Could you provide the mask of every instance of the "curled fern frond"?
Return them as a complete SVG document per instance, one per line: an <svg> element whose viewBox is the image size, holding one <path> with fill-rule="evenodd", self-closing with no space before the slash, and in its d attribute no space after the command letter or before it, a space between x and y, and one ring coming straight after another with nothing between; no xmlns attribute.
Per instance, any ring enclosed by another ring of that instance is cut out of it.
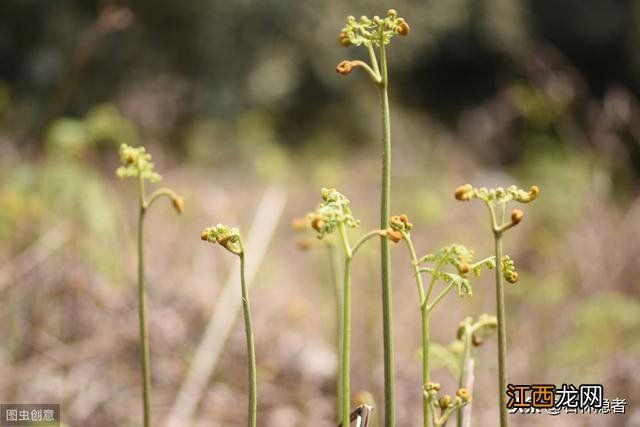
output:
<svg viewBox="0 0 640 427"><path fill-rule="evenodd" d="M151 154L147 153L145 147L133 147L126 144L121 144L119 151L120 158L123 165L116 170L117 176L123 179L129 177L133 177L142 176L143 179L146 179L153 183L160 181L162 179L161 175L154 171Z"/></svg>
<svg viewBox="0 0 640 427"><path fill-rule="evenodd" d="M356 45L375 46L379 47L389 44L392 38L397 35L407 35L411 29L404 18L399 17L396 10L390 9L385 17L381 18L377 16L370 18L366 16L361 16L358 20L353 16L347 17L347 23L338 36L340 44L346 47L350 45Z"/></svg>
<svg viewBox="0 0 640 427"><path fill-rule="evenodd" d="M343 224L348 227L353 228L357 227L360 222L354 218L350 206L350 201L341 193L335 189L331 188L322 188L322 195L323 203L319 205L317 209L308 215L311 222L311 226L318 232L317 237L320 239L336 230L339 225Z"/></svg>

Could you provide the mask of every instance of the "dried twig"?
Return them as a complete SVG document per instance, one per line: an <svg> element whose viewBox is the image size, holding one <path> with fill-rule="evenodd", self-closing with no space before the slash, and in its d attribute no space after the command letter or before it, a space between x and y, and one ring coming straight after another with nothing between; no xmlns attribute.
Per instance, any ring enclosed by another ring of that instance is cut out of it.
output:
<svg viewBox="0 0 640 427"><path fill-rule="evenodd" d="M357 407L350 415L350 426L355 420L356 424L356 427L368 427L371 420L371 416L374 408L370 405L362 404ZM337 427L341 427L344 425L340 422Z"/></svg>

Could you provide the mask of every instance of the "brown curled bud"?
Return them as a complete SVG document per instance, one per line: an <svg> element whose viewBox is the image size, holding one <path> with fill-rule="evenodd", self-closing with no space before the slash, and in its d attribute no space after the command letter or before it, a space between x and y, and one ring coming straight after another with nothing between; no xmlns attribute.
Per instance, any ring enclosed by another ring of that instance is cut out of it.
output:
<svg viewBox="0 0 640 427"><path fill-rule="evenodd" d="M292 220L291 226L294 231L301 231L305 229L307 224L305 220L301 218L296 218Z"/></svg>
<svg viewBox="0 0 640 427"><path fill-rule="evenodd" d="M177 195L173 195L172 198L172 204L174 208L178 214L182 214L184 211L184 202L183 198Z"/></svg>
<svg viewBox="0 0 640 427"><path fill-rule="evenodd" d="M408 23L404 20L399 23L398 31L397 29L398 34L402 36L406 36L410 31L410 27Z"/></svg>
<svg viewBox="0 0 640 427"><path fill-rule="evenodd" d="M403 236L401 232L394 230L386 230L386 234L387 238L395 243L397 243L401 241Z"/></svg>
<svg viewBox="0 0 640 427"><path fill-rule="evenodd" d="M352 72L353 66L353 65L351 61L344 60L337 65L336 70L337 73L343 75L348 75Z"/></svg>
<svg viewBox="0 0 640 427"><path fill-rule="evenodd" d="M471 393L468 389L464 388L461 388L457 390L456 394L463 402L467 402L471 400Z"/></svg>
<svg viewBox="0 0 640 427"><path fill-rule="evenodd" d="M137 158L137 154L133 152L131 152L127 154L126 159L125 159L127 164L134 164Z"/></svg>
<svg viewBox="0 0 640 427"><path fill-rule="evenodd" d="M443 395L445 396L440 397L438 401L438 403L439 407L443 410L447 409L451 404L452 403L452 399L451 396L447 395Z"/></svg>
<svg viewBox="0 0 640 427"><path fill-rule="evenodd" d="M531 186L531 187L529 192L532 198L532 200L536 198L539 195L540 191L538 186L536 185Z"/></svg>
<svg viewBox="0 0 640 427"><path fill-rule="evenodd" d="M325 222L319 217L314 217L312 220L311 224L312 228L318 232L320 232L324 226Z"/></svg>
<svg viewBox="0 0 640 427"><path fill-rule="evenodd" d="M406 229L409 230L412 228L412 224L409 221L408 217L406 214L402 214L399 216L401 221L405 226Z"/></svg>
<svg viewBox="0 0 640 427"><path fill-rule="evenodd" d="M511 220L512 224L516 225L516 224L520 223L523 218L524 214L521 210L515 209L511 214Z"/></svg>
<svg viewBox="0 0 640 427"><path fill-rule="evenodd" d="M350 38L348 36L343 30L339 35L338 40L341 46L345 47L349 47L351 44Z"/></svg>
<svg viewBox="0 0 640 427"><path fill-rule="evenodd" d="M459 186L455 191L455 198L460 201L469 201L471 198L471 192L474 188L469 184L464 184L466 185Z"/></svg>
<svg viewBox="0 0 640 427"><path fill-rule="evenodd" d="M464 262L462 263L461 263L457 266L459 273L463 275L468 273L470 271L470 267L468 263Z"/></svg>
<svg viewBox="0 0 640 427"><path fill-rule="evenodd" d="M209 232L206 230L201 233L201 237L200 235L202 241L208 241L209 239Z"/></svg>
<svg viewBox="0 0 640 427"><path fill-rule="evenodd" d="M511 272L511 273L507 275L506 280L510 283L514 284L515 283L518 281L519 276L517 272Z"/></svg>
<svg viewBox="0 0 640 427"><path fill-rule="evenodd" d="M412 230L412 225L409 221L408 217L405 213L400 215L393 215L390 217L389 224L392 229L398 231L404 231L406 232Z"/></svg>
<svg viewBox="0 0 640 427"><path fill-rule="evenodd" d="M516 198L516 200L522 203L528 203L534 200L539 196L540 190L538 186L534 185L532 185L528 193L521 192L523 193L520 197Z"/></svg>

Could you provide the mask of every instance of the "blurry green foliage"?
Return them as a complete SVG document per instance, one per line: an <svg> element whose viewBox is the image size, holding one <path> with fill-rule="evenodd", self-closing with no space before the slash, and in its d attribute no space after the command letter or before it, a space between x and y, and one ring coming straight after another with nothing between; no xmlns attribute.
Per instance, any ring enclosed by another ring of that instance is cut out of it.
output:
<svg viewBox="0 0 640 427"><path fill-rule="evenodd" d="M461 362L463 354L464 346L462 342L458 340L455 340L446 346L435 342L431 342L429 350L430 360L430 365L435 369L444 368L448 370L454 378L458 378L460 376ZM422 360L422 351L418 350L418 357Z"/></svg>
<svg viewBox="0 0 640 427"><path fill-rule="evenodd" d="M555 271L546 276L542 279L524 270L520 275L519 281L536 287L536 291L532 292L531 286L512 286L510 292L526 304L530 304L541 309L557 306L565 302L571 297L574 287L569 275L562 271ZM541 253L546 254L549 252L541 251Z"/></svg>
<svg viewBox="0 0 640 427"><path fill-rule="evenodd" d="M46 142L48 151L54 155L60 153L78 155L91 147L98 147L104 145L117 145L124 143L131 145L138 145L138 132L136 126L132 121L121 115L115 106L111 104L101 104L91 109L83 119L79 119L63 117L53 121L46 134Z"/></svg>
<svg viewBox="0 0 640 427"><path fill-rule="evenodd" d="M47 228L67 219L74 224L74 243L75 255L86 260L95 266L101 273L111 277L118 274L118 265L113 252L117 252L116 213L102 176L83 161L59 157L52 157L39 162L21 164L7 171L0 189L0 201L2 205L0 212L0 232L3 237L16 237L16 230L25 229L29 231L22 242L26 244L45 232Z"/></svg>
<svg viewBox="0 0 640 427"><path fill-rule="evenodd" d="M538 130L547 130L555 124L566 111L567 106L558 100L553 100L542 91L532 84L525 82L515 82L511 88L514 104L524 118L526 123L530 128Z"/></svg>
<svg viewBox="0 0 640 427"><path fill-rule="evenodd" d="M255 111L242 114L236 119L236 133L238 145L243 159L250 164L250 169L254 171L260 176L266 178L280 180L289 176L290 167L288 155L283 146L279 143L275 127L275 123L267 114Z"/></svg>
<svg viewBox="0 0 640 427"><path fill-rule="evenodd" d="M21 231L40 220L45 211L43 202L38 195L24 193L21 189L19 185L3 185L0 189L0 240L6 240L12 236L17 236Z"/></svg>
<svg viewBox="0 0 640 427"><path fill-rule="evenodd" d="M592 296L578 303L571 315L573 332L560 343L552 357L564 364L568 364L589 367L604 367L596 362L604 362L610 357L619 353L640 355L640 336L638 332L640 328L640 301L623 294L614 292L604 292Z"/></svg>
<svg viewBox="0 0 640 427"><path fill-rule="evenodd" d="M536 221L543 223L561 236L566 228L575 222L575 218L580 217L589 194L593 189L594 181L593 152L571 148L564 149L556 145L541 151L535 150L529 151L524 154L524 162L518 167L513 170L520 182L534 183L540 187L544 193L544 197L540 197L538 203L534 208ZM554 189L545 193L544 189ZM557 189L564 189L561 191L554 191Z"/></svg>

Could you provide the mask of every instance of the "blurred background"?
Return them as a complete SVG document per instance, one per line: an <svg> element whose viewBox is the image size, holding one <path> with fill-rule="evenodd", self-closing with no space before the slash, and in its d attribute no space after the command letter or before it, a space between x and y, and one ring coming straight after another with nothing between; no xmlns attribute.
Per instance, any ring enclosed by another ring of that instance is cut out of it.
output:
<svg viewBox="0 0 640 427"><path fill-rule="evenodd" d="M146 145L164 182L185 197L186 213L178 218L169 205L157 204L147 218L147 273L149 293L154 425L163 425L172 413L180 426L242 426L246 416L246 361L242 323L234 323L227 341L215 328L207 343L201 339L228 279L239 299L233 256L198 239L202 228L220 222L238 225L253 243L248 262L256 272L252 292L259 370L259 422L260 426L334 426L335 325L332 276L327 248L319 243L301 252L296 241L315 238L312 232L294 233L290 221L316 208L322 186L335 186L349 196L362 226L354 235L376 227L379 207L380 127L377 92L365 74L336 75L334 66L344 58L366 58L362 49L341 47L336 40L347 15L382 15L392 6L411 24L410 36L394 39L389 51L393 144L392 212L409 214L418 251L424 255L452 242L466 243L481 259L492 252L492 238L485 209L480 203L461 204L452 199L455 186L468 182L481 186L540 185L541 198L523 208L526 220L506 236L505 249L518 266L521 281L507 287L510 383L603 384L606 398L626 398L626 415L512 415L516 426L640 426L640 29L640 1L574 0L543 1L503 0L355 1L197 0L140 2L68 0L2 0L0 10L0 402L59 403L67 426L134 426L141 424L136 285L136 236L137 202L134 183L115 178L120 142ZM371 244L354 262L353 390L370 392L381 414L383 388L378 244ZM393 248L398 426L418 426L421 415L420 330L417 296L405 247ZM444 346L453 341L461 319L495 311L491 274L474 281L474 298L461 300L453 293L434 315L432 337ZM477 350L473 414L474 426L497 425L495 336ZM201 387L187 388L185 379L199 350L213 375L199 375ZM455 380L444 366L432 374L450 395L455 392ZM210 346L222 348L218 359Z"/></svg>

